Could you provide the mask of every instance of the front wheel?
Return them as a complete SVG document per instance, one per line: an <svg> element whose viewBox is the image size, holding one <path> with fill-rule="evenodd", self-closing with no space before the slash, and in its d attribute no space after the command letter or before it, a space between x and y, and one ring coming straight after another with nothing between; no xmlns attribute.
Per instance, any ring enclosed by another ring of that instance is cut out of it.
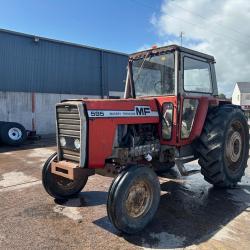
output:
<svg viewBox="0 0 250 250"><path fill-rule="evenodd" d="M53 153L48 159L45 163L43 168L42 175L42 182L45 189L49 195L57 199L65 199L70 198L76 195L83 189L87 182L89 176L85 175L81 176L81 178L75 180L71 180L51 173L51 164L52 162L57 160L57 153Z"/></svg>
<svg viewBox="0 0 250 250"><path fill-rule="evenodd" d="M147 167L139 166L133 166L119 174L113 182L110 187L107 204L107 210L109 218L113 225L119 230L126 233L132 234L141 231L152 219L157 210L160 198L160 186L158 178L152 169Z"/></svg>
<svg viewBox="0 0 250 250"><path fill-rule="evenodd" d="M247 163L249 151L249 128L246 119L242 110L235 106L231 105L224 105L213 110L207 116L202 134L197 145L197 149L199 156L199 163L201 166L201 172L204 176L205 180L217 187L234 187L244 174Z"/></svg>

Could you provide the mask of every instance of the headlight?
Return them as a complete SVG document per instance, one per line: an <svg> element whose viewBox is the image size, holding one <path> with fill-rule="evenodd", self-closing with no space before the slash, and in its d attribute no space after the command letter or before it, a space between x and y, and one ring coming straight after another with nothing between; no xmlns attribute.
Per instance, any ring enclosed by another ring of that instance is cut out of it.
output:
<svg viewBox="0 0 250 250"><path fill-rule="evenodd" d="M80 149L80 140L79 139L75 139L74 141L74 145L76 149Z"/></svg>
<svg viewBox="0 0 250 250"><path fill-rule="evenodd" d="M65 137L60 137L60 145L63 147L67 146L66 145L66 141Z"/></svg>

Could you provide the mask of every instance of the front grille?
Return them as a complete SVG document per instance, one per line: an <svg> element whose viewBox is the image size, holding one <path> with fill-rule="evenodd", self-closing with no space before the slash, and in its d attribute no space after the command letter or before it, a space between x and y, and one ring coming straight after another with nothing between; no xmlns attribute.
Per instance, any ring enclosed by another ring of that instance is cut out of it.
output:
<svg viewBox="0 0 250 250"><path fill-rule="evenodd" d="M81 140L81 121L78 106L74 104L59 104L56 109L57 123L58 139L58 143L60 155L61 160L65 160L74 161L79 163L80 161L80 150L77 150L74 145L74 140L77 139ZM64 137L66 141L66 146L63 147L60 143L60 137Z"/></svg>

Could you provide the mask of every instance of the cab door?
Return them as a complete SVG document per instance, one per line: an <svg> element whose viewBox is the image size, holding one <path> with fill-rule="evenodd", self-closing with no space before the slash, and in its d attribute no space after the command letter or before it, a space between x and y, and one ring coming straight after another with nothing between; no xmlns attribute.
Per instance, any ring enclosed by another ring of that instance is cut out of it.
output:
<svg viewBox="0 0 250 250"><path fill-rule="evenodd" d="M205 119L207 112L209 99L211 99L213 95L213 90L218 88L213 85L217 83L213 77L213 62L206 58L199 57L195 55L182 52L181 55L181 65L180 76L179 93L180 91L179 100L180 106L178 114L179 125L177 133L177 140L179 144L183 145L191 143L199 134L201 132Z"/></svg>

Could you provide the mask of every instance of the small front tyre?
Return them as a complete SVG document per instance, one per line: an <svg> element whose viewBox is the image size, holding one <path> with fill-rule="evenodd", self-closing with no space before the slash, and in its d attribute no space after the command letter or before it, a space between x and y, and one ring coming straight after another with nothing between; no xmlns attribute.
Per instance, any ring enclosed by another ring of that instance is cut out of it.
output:
<svg viewBox="0 0 250 250"><path fill-rule="evenodd" d="M136 233L140 231L151 221L157 210L160 198L160 186L158 178L152 169L148 167L140 166L131 166L129 169L122 172L116 177L110 187L107 204L107 212L110 220L115 227L120 231L130 234Z"/></svg>
<svg viewBox="0 0 250 250"><path fill-rule="evenodd" d="M42 182L45 189L49 195L57 199L66 199L71 198L76 195L83 189L86 184L88 179L88 175L80 176L82 177L76 180L71 180L51 173L51 164L52 162L57 160L57 153L53 153L47 160L44 165L42 173Z"/></svg>

